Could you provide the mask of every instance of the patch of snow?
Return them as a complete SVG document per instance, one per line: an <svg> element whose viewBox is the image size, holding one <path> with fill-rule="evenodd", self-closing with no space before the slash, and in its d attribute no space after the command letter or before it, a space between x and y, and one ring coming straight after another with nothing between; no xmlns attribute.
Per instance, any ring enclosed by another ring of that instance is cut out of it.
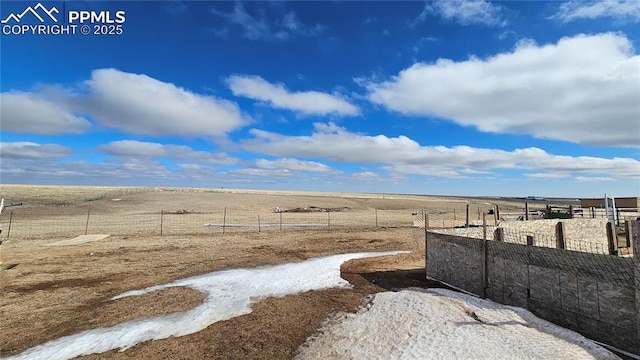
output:
<svg viewBox="0 0 640 360"><path fill-rule="evenodd" d="M125 350L139 343L150 340L181 336L198 332L216 322L251 313L250 305L266 297L279 297L312 290L319 290L337 287L351 287L349 283L340 277L340 267L342 263L353 259L401 254L407 251L344 254L312 259L303 262L246 269L225 270L179 280L171 283L123 293L110 299L115 300L131 296L139 296L147 293L172 287L189 287L200 291L206 295L204 302L192 310L154 317L136 319L110 327L89 330L61 338L36 346L8 359L48 360L73 358L78 356L104 352L116 349Z"/></svg>
<svg viewBox="0 0 640 360"><path fill-rule="evenodd" d="M311 338L301 349L296 359L439 359L619 359L615 355L579 334L539 318L525 309L503 305L487 300L445 289L419 289L415 288L394 292L385 292L376 294L369 305L357 314L349 314L339 322L333 322L327 325L320 335Z"/></svg>

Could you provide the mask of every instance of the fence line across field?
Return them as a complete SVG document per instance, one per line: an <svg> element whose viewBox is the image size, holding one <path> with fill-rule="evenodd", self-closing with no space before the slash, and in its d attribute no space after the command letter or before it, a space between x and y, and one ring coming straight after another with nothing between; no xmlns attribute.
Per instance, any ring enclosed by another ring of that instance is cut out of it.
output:
<svg viewBox="0 0 640 360"><path fill-rule="evenodd" d="M360 228L413 227L413 222L410 210L386 210L374 209L366 211L339 211L287 212L265 212L241 210L235 210L228 208L210 212L164 211L137 213L100 213L89 208L75 210L65 209L64 214L55 213L49 214L30 214L27 209L17 212L13 211L0 219L0 224L4 230L4 239L21 239L72 236L94 233L103 233L115 235L202 235L232 232L254 232L305 229L323 229L330 230Z"/></svg>
<svg viewBox="0 0 640 360"><path fill-rule="evenodd" d="M251 232L297 230L332 230L366 228L407 227L425 228L425 215L428 215L428 227L445 229L466 228L475 228L467 231L484 231L476 228L485 224L488 228L488 237L493 239L495 228L508 214L500 214L500 208L496 206L470 205L464 207L441 209L398 210L388 209L295 212L283 211L254 211L227 207L207 212L173 211L160 210L150 212L128 213L105 213L91 207L60 207L44 213L42 209L22 208L5 212L0 220L0 225L4 230L2 236L6 239L19 239L74 236L92 233L102 233L116 235L203 235L233 232ZM536 239L537 243L555 244L555 239L539 235ZM506 221L513 224L537 222L531 221ZM582 248L586 245L575 245L568 242L567 247ZM521 235L516 242L524 243ZM597 230L604 234L604 228Z"/></svg>

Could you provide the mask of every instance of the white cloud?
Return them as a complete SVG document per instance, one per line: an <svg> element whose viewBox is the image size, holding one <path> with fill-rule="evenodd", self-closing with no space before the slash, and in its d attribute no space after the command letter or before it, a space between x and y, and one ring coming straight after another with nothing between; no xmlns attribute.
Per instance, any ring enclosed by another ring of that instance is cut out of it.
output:
<svg viewBox="0 0 640 360"><path fill-rule="evenodd" d="M566 174L554 173L528 173L530 174L525 174L526 177L538 179L558 179L570 177Z"/></svg>
<svg viewBox="0 0 640 360"><path fill-rule="evenodd" d="M105 153L116 156L150 157L158 157L166 154L163 144L128 140L122 140L116 141L98 147Z"/></svg>
<svg viewBox="0 0 640 360"><path fill-rule="evenodd" d="M30 142L0 142L0 157L3 161L12 160L22 161L25 160L44 160L49 161L53 159L64 158L70 156L73 152L73 150L64 146L53 144L41 144Z"/></svg>
<svg viewBox="0 0 640 360"><path fill-rule="evenodd" d="M589 177L579 176L574 179L578 182L606 182L615 181L615 179L610 177Z"/></svg>
<svg viewBox="0 0 640 360"><path fill-rule="evenodd" d="M308 115L321 115L334 114L346 116L359 114L358 108L351 104L338 94L329 94L315 91L295 92L291 92L283 84L272 84L258 76L242 75L234 75L227 78L227 83L235 96L242 96L257 100L266 102L275 108L286 109Z"/></svg>
<svg viewBox="0 0 640 360"><path fill-rule="evenodd" d="M191 92L173 84L160 81L146 75L128 73L113 69L101 69L92 71L92 79L85 81L90 91L84 102L89 113L101 124L131 133L158 136L168 135L189 136L209 136L220 137L247 124L250 120L244 116L237 105L233 102Z"/></svg>
<svg viewBox="0 0 640 360"><path fill-rule="evenodd" d="M4 159L0 165L3 181L17 183L87 184L92 185L144 185L158 186L165 184L169 185L178 183L189 184L183 180L193 178L192 172L172 171L164 165L153 159L116 157L106 161L97 163L82 161L59 161L64 159L54 159L31 161Z"/></svg>
<svg viewBox="0 0 640 360"><path fill-rule="evenodd" d="M74 114L63 104L54 102L36 94L23 92L12 91L0 94L0 103L2 104L0 112L2 131L11 132L30 133L47 135L54 134L73 133L77 134L86 132L91 126L90 122L83 118Z"/></svg>
<svg viewBox="0 0 640 360"><path fill-rule="evenodd" d="M303 23L293 11L288 12L275 21L270 21L265 13L262 9L258 9L257 16L250 15L241 2L236 2L233 11L227 13L219 11L215 8L211 10L213 14L226 20L229 26L234 27L240 27L244 37L250 40L264 40L268 41L279 40L285 40L297 37L312 37L320 35L326 28L319 24L312 26L308 26ZM222 29L213 29L214 33L226 36L230 28L226 27Z"/></svg>
<svg viewBox="0 0 640 360"><path fill-rule="evenodd" d="M324 173L337 172L335 170L325 164L313 161L305 161L293 158L283 158L275 160L258 159L256 162L256 167L262 169L277 170L301 171L306 172L320 172Z"/></svg>
<svg viewBox="0 0 640 360"><path fill-rule="evenodd" d="M472 126L486 132L529 134L537 137L569 141L588 145L639 146L640 90L640 56L636 55L629 39L619 34L606 33L595 35L580 35L562 39L556 44L540 46L530 41L520 42L512 52L499 54L487 59L472 58L459 62L442 59L433 64L417 63L401 72L390 81L378 82L371 81L366 85L371 101L403 114L444 118L465 126Z"/></svg>
<svg viewBox="0 0 640 360"><path fill-rule="evenodd" d="M196 171L211 170L212 168L205 166L197 164L185 163L180 163L182 164L177 164L178 168L191 171Z"/></svg>
<svg viewBox="0 0 640 360"><path fill-rule="evenodd" d="M259 177L274 178L288 177L294 175L294 173L287 169L266 169L246 168L235 170L228 172L232 175L237 175L254 177L257 176Z"/></svg>
<svg viewBox="0 0 640 360"><path fill-rule="evenodd" d="M557 19L563 22L569 22L581 19L594 19L606 17L624 21L640 21L640 1L634 0L614 0L588 1L573 1L564 2L559 6L558 11L552 18Z"/></svg>
<svg viewBox="0 0 640 360"><path fill-rule="evenodd" d="M136 141L132 140L120 140L98 147L102 152L114 156L133 158L164 158L185 161L192 163L209 164L214 165L231 164L238 163L237 159L231 157L225 153L214 153L203 151L197 151L188 146Z"/></svg>
<svg viewBox="0 0 640 360"><path fill-rule="evenodd" d="M69 161L74 151L64 146L56 144L41 144L30 142L2 142L0 146L0 172L2 176L2 181L22 183L67 183L72 182L93 184L97 181L103 184L117 183L117 179L159 179L171 176L171 171L154 160L139 158L119 158L100 163L89 163L81 161Z"/></svg>
<svg viewBox="0 0 640 360"><path fill-rule="evenodd" d="M380 180L383 179L376 173L369 171L363 171L361 172L357 172L350 175L351 177L358 181L366 181L364 182Z"/></svg>
<svg viewBox="0 0 640 360"><path fill-rule="evenodd" d="M384 135L370 136L352 133L332 123L327 124L315 123L315 133L309 136L288 136L266 131L254 129L250 130L254 138L243 141L241 145L248 150L274 156L297 156L307 158L322 158L338 162L360 164L387 164L387 171L403 174L419 174L428 176L451 177L466 177L475 173L483 174L498 169L520 169L534 171L567 174L603 174L620 177L640 177L640 162L630 158L606 158L583 156L567 156L550 154L538 148L515 149L511 151L463 146L448 147L442 146L423 146L406 136L388 137Z"/></svg>
<svg viewBox="0 0 640 360"><path fill-rule="evenodd" d="M87 120L74 114L83 114L104 126L131 133L155 136L209 136L221 139L229 133L250 123L251 119L243 114L236 103L206 95L198 94L179 87L173 84L160 81L143 74L126 73L115 69L100 69L92 71L92 77L84 82L85 88L81 91L50 86L40 86L37 92L9 92L1 94L2 108L2 131L25 132L40 134L83 133L92 125Z"/></svg>
<svg viewBox="0 0 640 360"><path fill-rule="evenodd" d="M462 25L506 26L507 22L502 19L503 8L488 1L484 0L435 0L427 2L424 9L412 23L413 26L426 21L427 15L432 14L438 16L444 20L450 22L456 22Z"/></svg>

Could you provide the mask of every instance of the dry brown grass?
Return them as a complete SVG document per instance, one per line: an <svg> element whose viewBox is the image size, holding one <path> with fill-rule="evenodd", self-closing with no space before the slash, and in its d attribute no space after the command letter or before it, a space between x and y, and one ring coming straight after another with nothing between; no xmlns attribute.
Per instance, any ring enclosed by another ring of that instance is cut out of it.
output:
<svg viewBox="0 0 640 360"><path fill-rule="evenodd" d="M177 288L114 301L106 300L125 291L166 283L185 277L226 269L301 261L308 258L333 254L367 251L410 250L411 254L351 261L342 266L342 276L354 285L354 289L336 289L309 292L276 299L266 299L255 304L251 314L214 324L203 331L187 336L143 343L121 353L115 351L90 356L86 358L185 359L215 358L234 359L290 359L302 343L331 315L343 311L355 311L371 293L406 286L431 286L424 279L424 243L414 240L411 227L385 228L250 232L188 236L113 235L105 240L67 247L51 247L47 245L63 238L44 236L10 239L2 245L0 256L3 264L18 263L15 268L0 272L0 356L15 354L40 343L87 329L109 326L142 316L149 316L191 309L202 301L202 295L194 290ZM270 211L275 205L282 208L308 206L335 207L350 206L353 216L370 216L374 208L384 208L410 218L410 211L421 208L456 207L463 209L466 203L459 199L416 197L373 198L359 195L248 193L157 191L118 195L123 201L112 201L109 196L90 202L76 200L116 189L65 187L27 187L2 185L2 196L11 201L25 201L25 206L13 210L23 218L45 225L48 217L76 216L90 205L92 213L106 215L151 213L160 209L198 211L227 207L244 211ZM74 206L57 206L59 202L72 203L78 201Z"/></svg>

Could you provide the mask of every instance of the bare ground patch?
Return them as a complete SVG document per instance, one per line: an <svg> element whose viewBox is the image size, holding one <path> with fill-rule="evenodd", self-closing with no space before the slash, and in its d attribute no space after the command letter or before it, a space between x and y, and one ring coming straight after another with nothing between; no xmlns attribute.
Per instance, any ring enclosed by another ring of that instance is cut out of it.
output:
<svg viewBox="0 0 640 360"><path fill-rule="evenodd" d="M153 316L192 309L203 301L202 294L192 289L175 288L114 301L107 300L123 292L171 282L180 279L219 270L297 262L313 257L352 252L409 250L413 253L394 257L353 260L343 265L341 275L353 285L353 289L333 289L265 299L254 304L253 313L217 323L196 334L142 343L124 352L113 351L86 358L187 359L217 358L232 359L290 359L300 346L329 318L340 312L355 312L372 293L410 286L434 286L424 278L424 242L414 240L411 228L384 228L378 229L296 230L200 235L151 236L147 235L113 235L104 240L67 247L50 247L46 245L69 237L35 236L31 239L9 239L3 243L0 258L1 264L18 263L16 267L0 272L0 356L16 354L38 344L84 330L110 326L142 316ZM87 207L91 206L91 214L107 214L154 213L160 210L198 212L230 206L243 211L269 211L274 207L347 207L373 221L372 208L389 209L410 217L411 210L428 207L465 207L465 200L438 197L394 196L390 197L336 194L301 194L208 192L118 192L120 201L113 201L107 196L114 189L65 188L63 192L73 199L68 200L53 187L44 187L38 195L38 187L18 188L2 186L2 195L12 201L22 201L7 195L24 196L28 205L15 209L17 219L32 219L38 226L48 214L77 216L82 231ZM48 196L52 199L39 204L35 202ZM35 235L41 228L36 226L32 229Z"/></svg>

